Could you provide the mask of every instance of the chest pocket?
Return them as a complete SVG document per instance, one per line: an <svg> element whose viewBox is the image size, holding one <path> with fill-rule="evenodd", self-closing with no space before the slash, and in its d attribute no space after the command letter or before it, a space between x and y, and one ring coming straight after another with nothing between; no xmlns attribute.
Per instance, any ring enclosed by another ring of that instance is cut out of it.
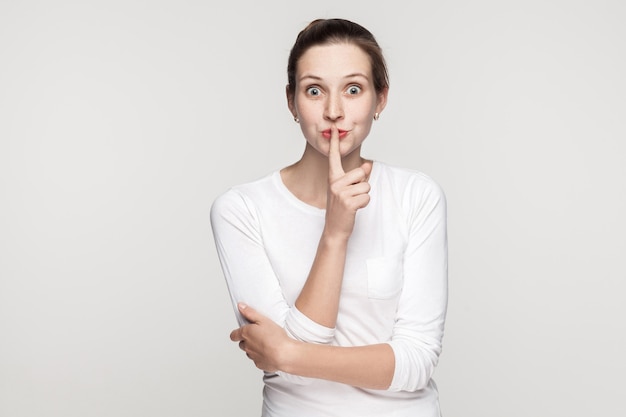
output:
<svg viewBox="0 0 626 417"><path fill-rule="evenodd" d="M389 299L398 295L402 291L403 277L403 264L401 258L380 257L380 258L367 259L368 288L368 297L372 299Z"/></svg>

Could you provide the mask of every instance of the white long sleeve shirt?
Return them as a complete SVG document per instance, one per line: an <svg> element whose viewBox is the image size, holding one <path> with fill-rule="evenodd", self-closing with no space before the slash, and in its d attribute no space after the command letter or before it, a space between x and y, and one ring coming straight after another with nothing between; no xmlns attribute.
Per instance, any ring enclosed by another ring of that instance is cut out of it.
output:
<svg viewBox="0 0 626 417"><path fill-rule="evenodd" d="M291 337L305 342L349 346L389 343L395 355L395 372L389 390L368 390L330 381L289 375L281 372L264 374L263 417L356 416L438 417L440 413L436 386L431 378L440 355L447 302L447 250L445 197L439 185L423 174L375 162L370 177L370 204L358 211L353 233L348 246L336 328L327 328L314 322L296 309L295 302L308 276L325 222L325 210L311 206L296 198L285 186L278 171L257 181L232 188L215 200L211 212L211 222L219 257L239 324L246 322L237 311L236 302L244 302L284 327Z"/></svg>

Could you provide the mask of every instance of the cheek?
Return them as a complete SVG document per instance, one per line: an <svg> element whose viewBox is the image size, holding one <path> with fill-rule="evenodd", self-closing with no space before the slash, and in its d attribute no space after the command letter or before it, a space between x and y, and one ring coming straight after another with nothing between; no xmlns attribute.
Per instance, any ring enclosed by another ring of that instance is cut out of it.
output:
<svg viewBox="0 0 626 417"><path fill-rule="evenodd" d="M376 104L369 101L360 102L354 103L354 105L350 106L349 113L346 114L351 114L355 121L357 120L361 122L366 121L372 118L375 112Z"/></svg>
<svg viewBox="0 0 626 417"><path fill-rule="evenodd" d="M300 119L306 122L310 123L316 120L319 114L319 111L314 104L310 103L302 104L296 106Z"/></svg>
<svg viewBox="0 0 626 417"><path fill-rule="evenodd" d="M353 120L356 126L358 126L358 129L363 132L369 132L373 123L373 115L368 112L364 112L359 115L358 119Z"/></svg>

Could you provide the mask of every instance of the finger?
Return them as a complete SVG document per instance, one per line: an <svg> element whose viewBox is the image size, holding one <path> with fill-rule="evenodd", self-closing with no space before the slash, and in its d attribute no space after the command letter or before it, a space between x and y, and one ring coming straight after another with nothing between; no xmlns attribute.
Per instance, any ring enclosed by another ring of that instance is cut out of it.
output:
<svg viewBox="0 0 626 417"><path fill-rule="evenodd" d="M345 173L342 166L340 150L339 143L339 135L337 127L332 127L331 130L330 146L329 151L329 178L334 179L343 176Z"/></svg>
<svg viewBox="0 0 626 417"><path fill-rule="evenodd" d="M366 181L370 179L369 178L371 174L373 166L373 162L368 160L362 164L361 167L364 170L365 174L365 179Z"/></svg>
<svg viewBox="0 0 626 417"><path fill-rule="evenodd" d="M251 323L255 323L259 322L262 318L263 316L254 309L246 304L244 303L238 303L238 308L240 312L243 316L246 319Z"/></svg>
<svg viewBox="0 0 626 417"><path fill-rule="evenodd" d="M244 353L245 351L246 356L250 359L251 359L251 357L250 353L246 351L246 346L244 342L245 341L240 341L239 343L239 347Z"/></svg>
<svg viewBox="0 0 626 417"><path fill-rule="evenodd" d="M230 333L230 340L233 341L242 341L241 328L239 328L234 330Z"/></svg>
<svg viewBox="0 0 626 417"><path fill-rule="evenodd" d="M360 183L352 185L350 188L350 195L354 197L360 195L367 194L370 192L371 188L370 184L367 182L360 182Z"/></svg>
<svg viewBox="0 0 626 417"><path fill-rule="evenodd" d="M352 170L348 172L340 179L336 182L340 186L346 186L360 183L367 182L369 175L371 171L371 167L369 167L364 163L363 165Z"/></svg>
<svg viewBox="0 0 626 417"><path fill-rule="evenodd" d="M354 197L354 203L357 209L361 209L365 207L369 204L371 198L369 194L365 193Z"/></svg>

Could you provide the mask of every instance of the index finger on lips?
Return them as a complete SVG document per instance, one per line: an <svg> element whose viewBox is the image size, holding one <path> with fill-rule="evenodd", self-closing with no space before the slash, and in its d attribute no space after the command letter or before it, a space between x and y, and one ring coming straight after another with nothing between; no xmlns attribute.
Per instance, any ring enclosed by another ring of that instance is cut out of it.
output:
<svg viewBox="0 0 626 417"><path fill-rule="evenodd" d="M342 164L340 151L339 144L339 135L337 127L332 127L331 132L329 154L329 177L332 179L339 177L345 174Z"/></svg>

